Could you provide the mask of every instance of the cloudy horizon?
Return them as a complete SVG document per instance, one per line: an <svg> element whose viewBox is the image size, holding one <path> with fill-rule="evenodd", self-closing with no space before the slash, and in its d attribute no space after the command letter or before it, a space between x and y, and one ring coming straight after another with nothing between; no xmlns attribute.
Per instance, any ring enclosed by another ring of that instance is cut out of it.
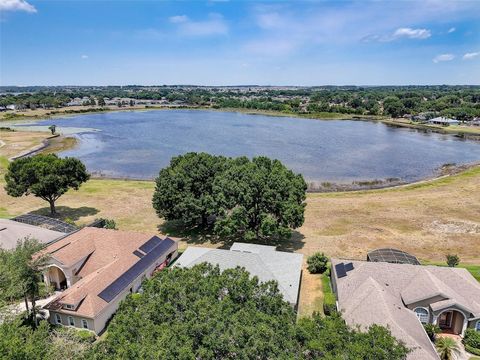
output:
<svg viewBox="0 0 480 360"><path fill-rule="evenodd" d="M377 85L480 84L480 1L441 1L437 0L390 2L367 1L325 2L262 2L211 1L198 2L116 1L70 1L0 0L0 85L123 85L130 84L151 85L174 84L211 85Z"/></svg>

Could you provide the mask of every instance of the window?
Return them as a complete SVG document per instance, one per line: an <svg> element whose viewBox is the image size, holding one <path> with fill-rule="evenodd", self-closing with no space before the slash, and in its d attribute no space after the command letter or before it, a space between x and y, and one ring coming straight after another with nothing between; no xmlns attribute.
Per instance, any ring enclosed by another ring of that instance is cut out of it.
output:
<svg viewBox="0 0 480 360"><path fill-rule="evenodd" d="M68 316L68 321L70 326L75 326L75 324L74 320L72 316Z"/></svg>
<svg viewBox="0 0 480 360"><path fill-rule="evenodd" d="M423 325L424 324L428 323L429 317L429 313L427 309L423 308L415 308L414 311L417 317L420 321Z"/></svg>
<svg viewBox="0 0 480 360"><path fill-rule="evenodd" d="M480 320L478 320L476 324L476 328L475 326L476 331L479 331L480 333Z"/></svg>
<svg viewBox="0 0 480 360"><path fill-rule="evenodd" d="M62 324L61 318L60 314L56 313L55 314L55 319L57 324Z"/></svg>
<svg viewBox="0 0 480 360"><path fill-rule="evenodd" d="M64 307L67 309L73 310L74 308L74 306L69 304L65 304Z"/></svg>
<svg viewBox="0 0 480 360"><path fill-rule="evenodd" d="M86 319L82 319L82 326L84 329L88 329L88 323Z"/></svg>

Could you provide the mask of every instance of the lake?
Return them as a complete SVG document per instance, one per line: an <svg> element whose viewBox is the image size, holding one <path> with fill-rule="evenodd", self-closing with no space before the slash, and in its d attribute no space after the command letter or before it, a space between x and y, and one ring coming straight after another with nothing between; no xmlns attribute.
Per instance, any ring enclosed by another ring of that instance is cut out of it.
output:
<svg viewBox="0 0 480 360"><path fill-rule="evenodd" d="M263 155L280 160L295 172L303 174L307 180L343 183L362 180L398 178L404 181L414 181L433 175L436 169L447 163L463 164L480 160L480 142L466 141L447 134L427 133L412 129L391 127L381 123L366 121L320 120L254 115L230 112L194 110L153 110L149 111L126 111L84 115L35 121L36 126L57 125L57 131L64 133L74 133L80 140L79 146L60 155L79 157L92 173L113 177L148 179L154 178L161 168L168 165L171 157L191 151L204 152L235 157L245 155L249 157Z"/></svg>

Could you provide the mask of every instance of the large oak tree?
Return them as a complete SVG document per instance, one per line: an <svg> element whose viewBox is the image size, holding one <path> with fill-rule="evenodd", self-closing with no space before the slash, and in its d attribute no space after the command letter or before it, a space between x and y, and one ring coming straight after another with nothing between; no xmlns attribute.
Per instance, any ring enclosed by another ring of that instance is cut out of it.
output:
<svg viewBox="0 0 480 360"><path fill-rule="evenodd" d="M38 155L17 159L10 163L8 167L8 171L5 176L6 184L5 189L10 196L18 197L31 194L48 202L50 206L50 210L52 215L56 214L55 201L70 189L78 190L81 185L89 179L89 175L86 170L85 166L80 160L71 157L61 158L54 154L48 154L46 155Z"/></svg>

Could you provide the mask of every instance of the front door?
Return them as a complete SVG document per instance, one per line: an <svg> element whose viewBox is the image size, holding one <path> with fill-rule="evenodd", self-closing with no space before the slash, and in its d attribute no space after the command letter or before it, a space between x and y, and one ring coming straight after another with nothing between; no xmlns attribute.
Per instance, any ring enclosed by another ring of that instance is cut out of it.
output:
<svg viewBox="0 0 480 360"><path fill-rule="evenodd" d="M439 318L439 327L442 329L450 329L452 324L453 311L448 311L443 313L442 313Z"/></svg>

